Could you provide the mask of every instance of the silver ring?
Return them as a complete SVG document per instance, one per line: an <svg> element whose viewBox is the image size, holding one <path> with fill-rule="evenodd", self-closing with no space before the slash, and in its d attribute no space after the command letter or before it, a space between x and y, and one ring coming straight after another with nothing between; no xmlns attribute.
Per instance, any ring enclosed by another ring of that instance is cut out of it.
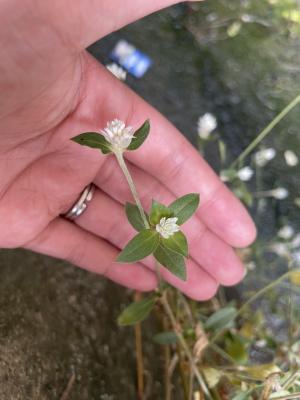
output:
<svg viewBox="0 0 300 400"><path fill-rule="evenodd" d="M94 184L90 183L84 190L81 194L79 198L76 202L67 213L64 214L64 217L70 220L74 220L80 216L86 209L88 205L88 203L92 200L95 189L95 188Z"/></svg>

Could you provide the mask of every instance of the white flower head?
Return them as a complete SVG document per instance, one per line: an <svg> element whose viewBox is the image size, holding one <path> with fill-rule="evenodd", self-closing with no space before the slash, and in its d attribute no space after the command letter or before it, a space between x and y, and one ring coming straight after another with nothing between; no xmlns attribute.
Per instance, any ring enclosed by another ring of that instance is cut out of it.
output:
<svg viewBox="0 0 300 400"><path fill-rule="evenodd" d="M279 230L277 234L281 239L288 240L292 238L295 232L293 227L290 225L285 225Z"/></svg>
<svg viewBox="0 0 300 400"><path fill-rule="evenodd" d="M238 171L237 174L238 178L243 181L249 181L252 177L254 173L254 172L251 167L247 166Z"/></svg>
<svg viewBox="0 0 300 400"><path fill-rule="evenodd" d="M159 224L156 225L156 230L163 238L167 239L180 230L180 228L177 224L177 222L178 218L176 217L168 218L164 217L160 220Z"/></svg>
<svg viewBox="0 0 300 400"><path fill-rule="evenodd" d="M273 148L266 148L268 149L264 149L257 152L254 157L255 161L255 162L259 167L263 167L276 156L276 150Z"/></svg>
<svg viewBox="0 0 300 400"><path fill-rule="evenodd" d="M198 119L197 131L200 138L205 140L208 139L212 131L216 129L217 125L217 121L215 116L210 113L206 113Z"/></svg>
<svg viewBox="0 0 300 400"><path fill-rule="evenodd" d="M289 150L286 150L284 154L285 160L287 165L292 167L297 166L299 161L298 157L293 151Z"/></svg>
<svg viewBox="0 0 300 400"><path fill-rule="evenodd" d="M115 63L111 63L107 65L106 64L106 68L117 78L122 81L125 81L127 76L127 72L121 67Z"/></svg>
<svg viewBox="0 0 300 400"><path fill-rule="evenodd" d="M285 199L289 196L289 192L286 188L280 187L277 188L272 190L272 197L274 197L276 199L281 200Z"/></svg>
<svg viewBox="0 0 300 400"><path fill-rule="evenodd" d="M115 119L109 122L108 122L106 127L101 132L105 138L112 146L116 151L122 151L126 149L130 144L134 136L134 132L133 128L129 126L127 128L123 121Z"/></svg>
<svg viewBox="0 0 300 400"><path fill-rule="evenodd" d="M286 243L279 242L275 242L269 247L270 251L276 254L281 257L288 257L290 253L289 249Z"/></svg>

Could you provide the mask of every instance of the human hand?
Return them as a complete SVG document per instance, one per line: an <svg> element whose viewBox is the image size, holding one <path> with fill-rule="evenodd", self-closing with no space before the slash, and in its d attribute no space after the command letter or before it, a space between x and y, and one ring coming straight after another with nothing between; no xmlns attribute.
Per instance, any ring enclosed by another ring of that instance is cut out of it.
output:
<svg viewBox="0 0 300 400"><path fill-rule="evenodd" d="M163 271L164 278L192 298L203 300L214 295L219 284L230 285L237 283L244 276L244 268L231 247L245 247L255 238L255 228L245 209L223 184L206 163L178 131L155 110L114 77L84 50L90 44L114 30L163 7L173 4L176 0L159 0L148 2L143 0L43 1L3 0L0 6L0 25L2 44L0 51L0 118L1 122L0 163L0 246L8 248L22 247L69 261L80 267L103 275L120 284L140 290L151 290L158 284L150 261L146 259L144 264L123 265L114 262L119 251L134 233L124 217L123 204L132 199L127 185L113 157L104 157L100 152L79 146L68 139L84 131L94 131L104 127L107 121L117 117L136 128L148 117L151 121L151 133L144 145L136 152L125 154L144 207L148 210L152 197L168 205L174 198L192 192L200 193L201 203L197 214L183 228L189 239L191 257L187 263L188 281L182 282L167 271ZM82 191L91 181L98 187L86 211L73 223L60 216L75 203Z"/></svg>

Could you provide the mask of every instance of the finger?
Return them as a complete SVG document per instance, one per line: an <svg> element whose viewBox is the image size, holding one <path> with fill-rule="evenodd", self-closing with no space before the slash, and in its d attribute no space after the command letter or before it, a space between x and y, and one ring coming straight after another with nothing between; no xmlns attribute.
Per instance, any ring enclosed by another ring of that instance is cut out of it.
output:
<svg viewBox="0 0 300 400"><path fill-rule="evenodd" d="M117 117L137 128L147 117L151 119L151 134L139 151L127 152L126 157L133 163L148 173L156 177L177 197L190 192L199 192L201 197L201 205L198 212L198 216L208 227L225 241L234 246L241 247L248 245L254 240L256 233L255 226L244 207L221 181L209 166L198 153L177 130L173 125L169 123L166 119L124 85L113 77L91 57L87 55L86 62L89 73L84 83L83 94L83 99L78 108L80 117L78 121L83 127L82 120L88 121L90 129L94 127L104 127L107 121ZM95 108L96 104L101 104L101 113Z"/></svg>
<svg viewBox="0 0 300 400"><path fill-rule="evenodd" d="M103 275L113 281L127 287L142 291L149 291L154 289L158 283L154 273L140 264L131 264L123 265L114 262L118 254L118 250L103 240L80 228L74 224L61 218L58 218L49 224L47 228L36 238L24 247L34 251L62 259L87 270Z"/></svg>
<svg viewBox="0 0 300 400"><path fill-rule="evenodd" d="M240 281L245 275L245 270L240 260L231 247L206 228L199 218L193 218L183 226L183 231L187 234L189 246L190 255L199 266L201 266L219 282L224 285L233 285ZM97 200L93 199L93 210L89 210L91 215L97 215L106 210L103 215L112 215L111 219L101 223L97 222L95 227L92 231L105 237L113 238L109 227L119 223L116 221L122 221L122 229L118 228L118 233L121 237L115 244L122 249L122 243L125 243L131 233L126 228L127 225L124 216L124 210L110 198L99 192L97 195ZM124 205L126 201L132 201L132 197L126 181L114 158L110 158L104 164L94 181L97 186L103 190L120 203ZM143 206L146 210L150 209L152 198L166 204L170 204L175 198L173 194L163 185L156 179L130 163L129 168L142 202ZM94 222L90 221L88 230ZM89 214L86 214L83 219L87 218Z"/></svg>
<svg viewBox="0 0 300 400"><path fill-rule="evenodd" d="M98 0L83 1L79 0L71 0L62 2L61 0L53 0L50 2L43 2L42 11L48 21L49 21L60 30L64 37L69 36L71 43L75 44L81 48L85 48L100 38L128 24L154 12L169 6L181 2L177 0L153 0L149 1L141 0L112 0L108 1Z"/></svg>

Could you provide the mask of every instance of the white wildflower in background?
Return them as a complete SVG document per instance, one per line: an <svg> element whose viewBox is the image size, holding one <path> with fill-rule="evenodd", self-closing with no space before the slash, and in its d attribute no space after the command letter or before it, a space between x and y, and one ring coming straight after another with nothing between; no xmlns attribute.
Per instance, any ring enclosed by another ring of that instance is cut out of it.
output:
<svg viewBox="0 0 300 400"><path fill-rule="evenodd" d="M252 271L256 269L256 263L253 261L251 261L247 263L246 266L246 267L248 271Z"/></svg>
<svg viewBox="0 0 300 400"><path fill-rule="evenodd" d="M294 249L299 247L300 249L300 233L298 233L293 239L291 243L291 247Z"/></svg>
<svg viewBox="0 0 300 400"><path fill-rule="evenodd" d="M110 143L114 149L118 151L122 151L126 149L130 144L134 136L134 132L133 128L129 126L127 128L123 121L115 119L109 122L108 121L106 128L100 132L104 135L106 140Z"/></svg>
<svg viewBox="0 0 300 400"><path fill-rule="evenodd" d="M160 220L159 224L156 225L156 230L163 238L167 239L180 230L180 228L177 224L177 222L178 218L174 217L172 218L168 218L164 217Z"/></svg>
<svg viewBox="0 0 300 400"><path fill-rule="evenodd" d="M285 150L284 157L287 165L293 167L298 165L299 160L297 155L292 151L291 150L287 150L286 152Z"/></svg>
<svg viewBox="0 0 300 400"><path fill-rule="evenodd" d="M254 172L251 167L247 166L237 171L237 175L240 180L245 181L249 181L252 177L254 173Z"/></svg>
<svg viewBox="0 0 300 400"><path fill-rule="evenodd" d="M276 150L273 148L268 148L259 151L255 153L254 158L256 165L260 167L263 167L276 156Z"/></svg>
<svg viewBox="0 0 300 400"><path fill-rule="evenodd" d="M279 242L275 242L277 243L274 243L269 247L270 251L271 251L281 257L289 257L290 253L290 251L286 243Z"/></svg>
<svg viewBox="0 0 300 400"><path fill-rule="evenodd" d="M293 227L289 225L285 225L279 230L277 234L281 239L288 240L292 238L295 232Z"/></svg>
<svg viewBox="0 0 300 400"><path fill-rule="evenodd" d="M289 192L286 188L280 187L279 188L273 189L271 192L272 197L274 197L276 199L281 200L285 199L289 196Z"/></svg>
<svg viewBox="0 0 300 400"><path fill-rule="evenodd" d="M200 118L199 116L197 128L198 127L197 131L200 138L204 140L208 139L213 130L215 130L217 126L217 121L215 116L210 113L206 113L202 116Z"/></svg>
<svg viewBox="0 0 300 400"><path fill-rule="evenodd" d="M117 78L122 81L125 81L127 76L127 72L121 67L115 63L111 63L107 65L106 64L106 68Z"/></svg>

